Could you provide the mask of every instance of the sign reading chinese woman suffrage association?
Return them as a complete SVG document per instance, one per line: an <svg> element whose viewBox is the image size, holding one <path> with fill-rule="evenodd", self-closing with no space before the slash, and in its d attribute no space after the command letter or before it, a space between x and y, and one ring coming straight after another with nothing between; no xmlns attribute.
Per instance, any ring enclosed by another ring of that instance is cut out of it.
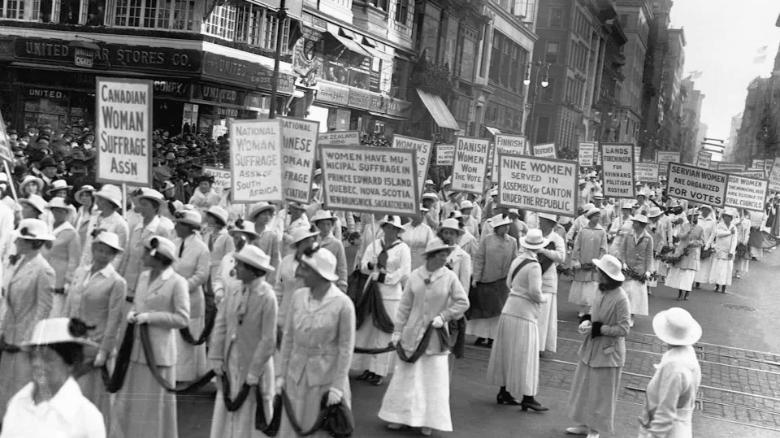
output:
<svg viewBox="0 0 780 438"><path fill-rule="evenodd" d="M601 147L603 182L602 190L605 197L632 198L635 196L634 178L634 144L601 143Z"/></svg>
<svg viewBox="0 0 780 438"><path fill-rule="evenodd" d="M734 207L740 209L746 209L754 211L763 211L768 189L768 181L764 179L758 179L735 175L728 175L728 184L726 194L726 206Z"/></svg>
<svg viewBox="0 0 780 438"><path fill-rule="evenodd" d="M397 149L356 146L320 146L322 162L325 207L329 209L357 212L397 215L415 215L419 213L420 191L417 186L418 176L416 167L417 163L416 149Z"/></svg>
<svg viewBox="0 0 780 438"><path fill-rule="evenodd" d="M397 135L393 135L393 148L398 149L412 149L417 151L417 157L418 186L421 191L424 189L424 183L427 173L431 154L433 147L433 143L430 141Z"/></svg>
<svg viewBox="0 0 780 438"><path fill-rule="evenodd" d="M138 186L150 186L152 182L152 116L153 88L152 81L135 79L96 77L96 136L95 140L98 153L97 180L104 183L125 183Z"/></svg>
<svg viewBox="0 0 780 438"><path fill-rule="evenodd" d="M452 190L459 192L465 192L481 194L484 190L485 178L488 168L489 141L481 139L462 137L458 137L455 147L455 154L452 177Z"/></svg>
<svg viewBox="0 0 780 438"><path fill-rule="evenodd" d="M595 143L591 142L579 142L579 153L578 158L579 166L584 167L588 167L593 166L596 147Z"/></svg>
<svg viewBox="0 0 780 438"><path fill-rule="evenodd" d="M280 119L273 120L234 120L230 125L230 153L232 176L232 191L233 201L237 203L252 203L262 201L283 201L282 185L282 140Z"/></svg>
<svg viewBox="0 0 780 438"><path fill-rule="evenodd" d="M498 162L498 184L499 201L500 205L522 209L568 216L576 216L578 173L578 162L525 156L520 156L505 154L499 151L497 156Z"/></svg>
<svg viewBox="0 0 780 438"><path fill-rule="evenodd" d="M283 194L285 200L304 203L308 203L311 197L312 179L315 168L319 122L307 120L288 118L280 118L282 137Z"/></svg>
<svg viewBox="0 0 780 438"><path fill-rule="evenodd" d="M723 207L726 200L726 191L728 180L728 175L724 173L713 171L679 163L668 163L667 186L667 193L672 197L685 199L699 203L707 204L716 207Z"/></svg>

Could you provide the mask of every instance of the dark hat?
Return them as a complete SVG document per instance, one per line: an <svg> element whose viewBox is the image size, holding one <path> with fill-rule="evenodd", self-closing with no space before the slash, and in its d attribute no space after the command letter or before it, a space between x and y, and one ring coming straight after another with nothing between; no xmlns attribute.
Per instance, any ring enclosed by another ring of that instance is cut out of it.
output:
<svg viewBox="0 0 780 438"><path fill-rule="evenodd" d="M42 170L48 167L57 167L57 164L53 157L47 156L40 161L40 169Z"/></svg>

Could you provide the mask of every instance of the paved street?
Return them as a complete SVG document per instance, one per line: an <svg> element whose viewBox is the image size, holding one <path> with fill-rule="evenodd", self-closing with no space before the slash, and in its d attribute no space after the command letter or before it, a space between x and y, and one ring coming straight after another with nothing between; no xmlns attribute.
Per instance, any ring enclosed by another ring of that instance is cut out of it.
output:
<svg viewBox="0 0 780 438"><path fill-rule="evenodd" d="M780 437L780 354L767 352L780 352L780 320L775 316L780 304L780 294L776 293L779 280L780 254L780 249L767 256L761 263L753 263L746 279L736 280L726 295L713 293L710 285L693 293L689 301L682 304L701 322L704 329L702 341L698 346L703 376L695 420L695 434L701 437ZM542 362L539 400L552 409L544 414L524 413L513 407L496 406L495 401L496 388L485 385L484 379L489 353L489 349L468 346L465 358L456 362L453 375L451 402L455 433L441 435L468 437L488 434L492 437L549 437L564 436L562 429L569 424L566 414L568 393L576 362L576 353L580 337L575 331L576 310L566 302L567 292L562 292L559 298L559 348L556 354L546 356ZM653 336L649 317L639 317L627 343L629 351L621 382L622 388L614 437L630 437L636 434L636 418L644 398L644 389L664 348ZM376 416L384 390L353 381L354 410L357 426L356 437L382 437L417 436L416 431L388 432ZM213 398L207 394L180 397L180 435L194 438L207 437ZM660 286L651 299L651 314L678 304L675 291ZM561 291L568 291L568 282L562 282Z"/></svg>

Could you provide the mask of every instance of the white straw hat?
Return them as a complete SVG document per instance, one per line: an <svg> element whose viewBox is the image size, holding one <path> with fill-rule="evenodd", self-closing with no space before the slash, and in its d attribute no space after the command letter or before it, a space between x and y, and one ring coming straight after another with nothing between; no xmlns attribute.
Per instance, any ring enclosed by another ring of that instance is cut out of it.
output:
<svg viewBox="0 0 780 438"><path fill-rule="evenodd" d="M496 215L489 219L490 223L490 224L494 229L499 227L501 226L508 225L512 223L512 219L507 216L505 216L501 214L497 215Z"/></svg>
<svg viewBox="0 0 780 438"><path fill-rule="evenodd" d="M212 205L206 212L206 214L218 220L223 226L227 225L229 216L228 212L223 208L216 205Z"/></svg>
<svg viewBox="0 0 780 438"><path fill-rule="evenodd" d="M400 231L404 231L401 221L400 217L395 215L388 215L383 217L379 224L381 229L385 225L389 225L396 228Z"/></svg>
<svg viewBox="0 0 780 438"><path fill-rule="evenodd" d="M235 221L233 228L229 229L229 233L241 233L247 235L251 239L255 239L259 237L255 229L254 223L247 220L239 219Z"/></svg>
<svg viewBox="0 0 780 438"><path fill-rule="evenodd" d="M695 344L701 337L702 333L702 329L700 325L692 316L689 312L684 309L677 307L672 308L662 311L655 315L652 323L654 332L658 338L669 345L684 346Z"/></svg>
<svg viewBox="0 0 780 438"><path fill-rule="evenodd" d="M459 234L464 234L466 231L461 228L457 219L450 218L442 221L439 226L439 230L443 230L447 229L455 231Z"/></svg>
<svg viewBox="0 0 780 438"><path fill-rule="evenodd" d="M79 190L74 194L74 199L78 201L82 194L86 193L90 193L94 195L95 191L96 191L93 185L86 184L82 186L81 186Z"/></svg>
<svg viewBox="0 0 780 438"><path fill-rule="evenodd" d="M585 216L586 218L590 218L592 216L596 214L600 214L601 212L601 210L600 209L596 207L592 207L586 211Z"/></svg>
<svg viewBox="0 0 780 438"><path fill-rule="evenodd" d="M177 223L181 223L190 226L194 228L200 228L202 224L202 218L200 213L196 210L183 209L178 211L174 214Z"/></svg>
<svg viewBox="0 0 780 438"><path fill-rule="evenodd" d="M59 179L53 181L50 188L48 189L46 193L50 195L52 192L60 190L69 190L73 188L70 184L69 186L67 182L63 179Z"/></svg>
<svg viewBox="0 0 780 438"><path fill-rule="evenodd" d="M145 199L150 200L157 203L157 204L161 204L165 199L163 194L156 190L149 188L143 187L136 190L134 196L138 199Z"/></svg>
<svg viewBox="0 0 780 438"><path fill-rule="evenodd" d="M663 211L658 207L654 206L649 209L647 215L650 219L651 218L657 217L663 215Z"/></svg>
<svg viewBox="0 0 780 438"><path fill-rule="evenodd" d="M55 208L67 210L76 210L73 206L67 203L63 198L59 197L55 197L50 200L45 208L51 209L55 209Z"/></svg>
<svg viewBox="0 0 780 438"><path fill-rule="evenodd" d="M17 238L27 240L32 240L51 241L55 239L51 232L48 225L40 219L29 218L27 219L22 219L19 223L19 225L16 231Z"/></svg>
<svg viewBox="0 0 780 438"><path fill-rule="evenodd" d="M111 184L103 185L99 191L95 192L95 196L102 198L114 204L117 208L121 208L122 204L122 193L120 188Z"/></svg>
<svg viewBox="0 0 780 438"><path fill-rule="evenodd" d="M538 213L538 217L541 219L544 219L549 220L553 222L557 222L559 220L558 219L557 215L546 213Z"/></svg>
<svg viewBox="0 0 780 438"><path fill-rule="evenodd" d="M437 194L433 192L427 192L422 195L422 199L428 199L437 200L439 199Z"/></svg>
<svg viewBox="0 0 780 438"><path fill-rule="evenodd" d="M106 245L118 251L123 251L122 247L119 240L119 236L115 233L103 230L97 230L97 234L93 238L93 243L101 243Z"/></svg>
<svg viewBox="0 0 780 438"><path fill-rule="evenodd" d="M35 325L30 339L26 341L21 345L26 348L37 346L64 343L75 343L92 347L99 347L96 343L90 340L85 337L87 328L85 323L71 318L49 318L38 321Z"/></svg>
<svg viewBox="0 0 780 438"><path fill-rule="evenodd" d="M465 201L462 201L459 207L460 207L460 210L471 209L475 208L474 207L474 205L471 201L467 200L463 200Z"/></svg>
<svg viewBox="0 0 780 438"><path fill-rule="evenodd" d="M247 214L247 219L254 220L261 212L268 210L275 211L276 207L274 205L264 201L263 202L259 202L251 206L248 216Z"/></svg>
<svg viewBox="0 0 780 438"><path fill-rule="evenodd" d="M320 232L306 228L302 228L297 228L292 231L291 235L292 241L291 246L294 246L306 239L312 237L317 236Z"/></svg>
<svg viewBox="0 0 780 438"><path fill-rule="evenodd" d="M321 209L316 212L312 217L310 221L313 223L315 223L322 220L336 220L336 218L330 210L325 210Z"/></svg>
<svg viewBox="0 0 780 438"><path fill-rule="evenodd" d="M42 179L32 175L26 175L22 181L19 186L19 191L24 193L24 188L29 184L33 183L37 184L39 193L43 190L44 184Z"/></svg>
<svg viewBox="0 0 780 438"><path fill-rule="evenodd" d="M150 250L150 254L153 256L159 253L160 254L172 261L176 261L176 245L168 239L160 236L150 236L144 243L144 247Z"/></svg>
<svg viewBox="0 0 780 438"><path fill-rule="evenodd" d="M43 213L48 205L48 203L41 197L37 195L33 194L25 198L20 198L18 202L21 204L26 204L36 209L39 213Z"/></svg>
<svg viewBox="0 0 780 438"><path fill-rule="evenodd" d="M450 251L454 249L454 246L448 245L438 238L435 238L430 240L427 244L423 253L425 255L439 251L445 250Z"/></svg>
<svg viewBox="0 0 780 438"><path fill-rule="evenodd" d="M614 280L622 282L625 281L625 277L622 271L622 263L615 257L609 254L606 254L599 259L592 259L592 263L596 266L608 276Z"/></svg>
<svg viewBox="0 0 780 438"><path fill-rule="evenodd" d="M643 223L641 224L646 224L650 221L649 220L646 216L639 214L637 214L632 217L632 222Z"/></svg>
<svg viewBox="0 0 780 438"><path fill-rule="evenodd" d="M245 245L239 252L234 255L235 260L255 268L268 272L272 272L276 269L271 264L271 258L263 251L259 248L253 245Z"/></svg>
<svg viewBox="0 0 780 438"><path fill-rule="evenodd" d="M539 228L529 229L525 236L520 240L520 245L527 249L534 250L539 249L545 247L549 243L548 239L544 238L542 231Z"/></svg>
<svg viewBox="0 0 780 438"><path fill-rule="evenodd" d="M335 256L329 251L325 249L320 249L315 251L309 256L305 255L301 258L301 262L305 264L316 272L322 277L329 281L334 282L338 280L338 276L336 272L337 261Z"/></svg>

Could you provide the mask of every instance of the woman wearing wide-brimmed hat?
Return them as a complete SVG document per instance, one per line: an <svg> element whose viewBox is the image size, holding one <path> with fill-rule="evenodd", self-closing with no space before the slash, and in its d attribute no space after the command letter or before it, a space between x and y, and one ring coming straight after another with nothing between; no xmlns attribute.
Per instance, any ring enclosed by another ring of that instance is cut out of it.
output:
<svg viewBox="0 0 780 438"><path fill-rule="evenodd" d="M452 431L449 401L450 374L448 365L449 345L443 344L439 335L432 335L423 354L413 363L396 361L394 373L384 397L378 416L389 423L388 428L400 429L402 425L422 428L423 435L430 435L431 430ZM411 272L398 308L392 342L400 342L407 355L411 355L418 348L429 325L436 329L442 329L450 321L459 319L468 308L469 304L466 292L455 273L446 267L449 254L456 247L447 244L435 237L428 245L424 253L425 264Z"/></svg>
<svg viewBox="0 0 780 438"><path fill-rule="evenodd" d="M652 271L653 252L654 248L653 239L647 231L648 217L637 213L632 219L632 232L623 239L618 258L623 262L629 275L622 285L629 299L632 318L629 325L634 325L634 315L647 316L649 311L647 282L650 278Z"/></svg>
<svg viewBox="0 0 780 438"><path fill-rule="evenodd" d="M458 277L464 290L468 291L470 288L471 279L473 268L472 260L470 255L458 245L459 238L465 231L460 225L456 219L446 219L439 225L438 237L448 245L454 246L448 258L447 265Z"/></svg>
<svg viewBox="0 0 780 438"><path fill-rule="evenodd" d="M98 214L91 215L87 226L84 244L82 246L82 254L80 265L85 266L89 266L92 262L91 248L92 246L92 235L94 231L101 230L116 233L123 248L127 247L129 234L128 223L120 213L122 209L122 193L120 188L114 185L106 184L101 187L101 189L94 193L94 199ZM121 274L120 265L123 257L116 257L112 263ZM80 198L84 198L85 194L79 194Z"/></svg>
<svg viewBox="0 0 780 438"><path fill-rule="evenodd" d="M35 176L31 175L26 175L19 185L20 198L26 198L33 194L36 195L41 196L43 191L44 185L43 180Z"/></svg>
<svg viewBox="0 0 780 438"><path fill-rule="evenodd" d="M93 348L86 349L85 354L87 361L93 363L95 368L78 379L83 394L98 407L108 423L110 412L110 395L106 390L99 367L103 366L114 353L122 321L125 316L124 307L126 292L126 282L116 271L111 262L123 249L117 234L106 231L98 231L92 241L92 265L79 267L74 274L64 308L63 316L80 319L93 328L86 336L97 345Z"/></svg>
<svg viewBox="0 0 780 438"><path fill-rule="evenodd" d="M35 194L31 194L26 198L20 198L18 201L21 208L21 215L22 219L40 219L46 211L47 202L41 197Z"/></svg>
<svg viewBox="0 0 780 438"><path fill-rule="evenodd" d="M318 233L315 229L299 229L294 230L291 241L294 251L282 258L279 267L279 271L276 276L276 282L274 286L277 302L279 307L278 318L278 325L283 325L291 303L292 294L297 290L304 287L302 279L295 275L301 258L306 253L311 251L316 245Z"/></svg>
<svg viewBox="0 0 780 438"><path fill-rule="evenodd" d="M77 210L74 226L78 235L82 249L86 244L86 240L89 233L89 224L93 217L99 213L95 204L95 188L90 185L84 185L74 194L74 199L79 206Z"/></svg>
<svg viewBox="0 0 780 438"><path fill-rule="evenodd" d="M572 262L574 270L574 277L569 294L568 301L579 306L578 316L584 315L588 307L591 306L598 293L599 273L590 261L601 258L607 251L607 237L606 232L599 222L601 213L600 209L594 207L587 211L584 215L588 222L575 236L572 254ZM622 248L622 238L619 249Z"/></svg>
<svg viewBox="0 0 780 438"><path fill-rule="evenodd" d="M65 198L55 197L48 203L47 207L53 218L53 229L52 233L55 238L52 243L44 248L43 255L55 271L55 285L51 316L60 316L66 299L66 294L74 273L80 262L81 254L81 246L75 229L67 219L75 210L72 205L66 203Z"/></svg>
<svg viewBox="0 0 780 438"><path fill-rule="evenodd" d="M696 208L692 208L687 211L688 216L688 220L683 224L678 235L679 241L672 254L672 258L677 260L676 263L671 263L665 283L667 287L678 290L678 295L677 300L687 300L692 289L695 277L700 265L700 257L701 249L704 243L702 239L703 231L702 227L698 223L698 217L699 213Z"/></svg>
<svg viewBox="0 0 780 438"><path fill-rule="evenodd" d="M318 210L310 220L319 232L319 246L332 252L337 257L337 272L339 279L337 285L342 291L347 292L347 278L348 272L345 249L341 240L335 237L334 230L339 221L337 217L330 210Z"/></svg>
<svg viewBox="0 0 780 438"><path fill-rule="evenodd" d="M195 178L196 189L190 199L188 203L196 207L203 215L210 207L219 205L221 198L219 194L213 189L214 181L214 176L204 174Z"/></svg>
<svg viewBox="0 0 780 438"><path fill-rule="evenodd" d="M279 371L276 386L277 390L284 390L290 401L291 409L283 411L279 434L279 438L291 438L298 437L289 419L293 415L300 428L308 428L320 419L321 403L326 396L328 406L343 402L347 407L351 406L351 394L348 374L355 344L355 312L351 299L334 285L338 278L336 271L336 259L330 251L320 249L301 257L297 272L306 286L293 293L290 310L285 319ZM326 438L330 436L327 432L320 430L309 436L316 438Z"/></svg>
<svg viewBox="0 0 780 438"><path fill-rule="evenodd" d="M428 243L432 240L436 238L434 231L428 225L423 222L423 217L424 211L417 215L412 216L410 221L404 224L403 240L410 247L411 261L411 266L412 270L416 269L425 263L425 258L424 254Z"/></svg>
<svg viewBox="0 0 780 438"><path fill-rule="evenodd" d="M731 207L726 207L721 214L721 219L717 224L710 238L710 246L715 250L710 259L712 259L709 277L709 283L715 284L715 292L719 291L725 294L727 286L731 285L734 266L734 260L738 241L737 228L734 221L738 216L736 209Z"/></svg>
<svg viewBox="0 0 780 438"><path fill-rule="evenodd" d="M553 353L557 351L557 343L558 309L557 305L558 285L558 277L557 266L563 263L566 258L566 246L563 233L559 232L558 218L555 214L543 213L538 213L539 228L549 243L537 252L537 257L540 263L542 271L542 293L545 298L541 306L540 314L537 322L539 330L539 350Z"/></svg>
<svg viewBox="0 0 780 438"><path fill-rule="evenodd" d="M280 247L282 239L282 236L272 228L271 223L274 218L276 211L276 206L267 202L260 202L253 205L249 208L249 212L246 218L254 224L256 234L258 235L253 244L263 250L267 255L271 257L271 263L274 268L278 268L282 252ZM275 275L272 273L267 281L275 281Z"/></svg>
<svg viewBox="0 0 780 438"><path fill-rule="evenodd" d="M565 429L568 434L585 435L589 438L599 438L599 432L613 433L615 408L620 387L620 375L625 362L626 351L625 340L629 332L630 311L628 298L621 286L626 277L622 272L622 263L614 256L608 254L591 261L595 268L599 278L598 287L599 298L594 301L589 313L583 316L578 330L585 337L578 352L578 361L572 385L569 401L569 417L579 425Z"/></svg>
<svg viewBox="0 0 780 438"><path fill-rule="evenodd" d="M245 245L250 244L256 240L258 235L255 231L254 223L239 219L230 225L228 232L233 241L234 251L225 255L222 259L219 266L217 276L213 280L214 293L216 303L219 304L223 298L225 292L230 286L230 284L238 281L235 277L235 253L241 250Z"/></svg>
<svg viewBox="0 0 780 438"><path fill-rule="evenodd" d="M39 219L22 219L16 232L16 255L6 274L4 305L5 313L0 326L0 343L6 346L0 358L0 415L5 413L7 403L10 397L31 380L31 374L29 358L15 347L30 339L34 326L38 321L48 318L52 305L52 299L55 281L55 272L41 254L41 249L45 243L50 242L54 239L47 225Z"/></svg>
<svg viewBox="0 0 780 438"><path fill-rule="evenodd" d="M656 336L668 346L668 350L664 353L659 364L655 365L655 372L647 387L645 404L640 419L639 438L691 438L693 434L692 418L695 407L697 391L701 381L701 370L693 345L700 339L702 332L701 327L688 311L681 308L674 307L660 312L653 318L653 329Z"/></svg>
<svg viewBox="0 0 780 438"><path fill-rule="evenodd" d="M225 256L235 251L235 244L227 229L229 213L221 207L217 206L212 206L205 212L205 219L206 227L203 233L203 240L207 245L210 256L209 277L210 293L214 292L214 283L219 273L219 268L222 261Z"/></svg>
<svg viewBox="0 0 780 438"><path fill-rule="evenodd" d="M487 373L489 382L500 387L497 397L497 404L520 405L522 410L547 411L534 397L538 392L539 369L539 332L537 323L541 312L541 305L545 299L542 293L542 270L536 254L549 243L540 229L532 229L519 241L522 248L519 256L510 264L509 275L506 281L510 291L499 320L496 341L491 352ZM522 401L518 402L513 395L523 395Z"/></svg>

